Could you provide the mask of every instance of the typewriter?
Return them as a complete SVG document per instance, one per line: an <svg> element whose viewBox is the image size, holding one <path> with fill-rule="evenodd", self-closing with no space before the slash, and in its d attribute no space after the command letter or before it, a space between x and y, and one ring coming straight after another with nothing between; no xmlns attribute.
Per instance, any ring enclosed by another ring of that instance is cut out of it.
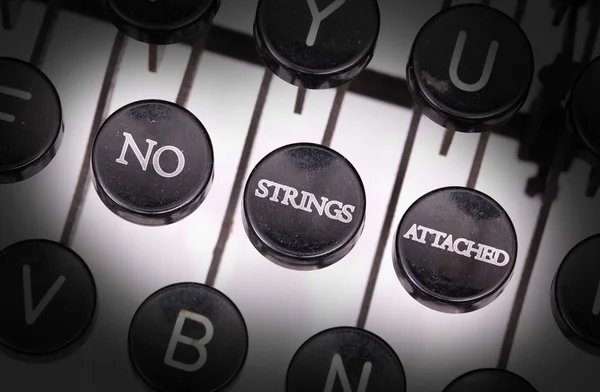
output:
<svg viewBox="0 0 600 392"><path fill-rule="evenodd" d="M51 0L1 0L0 45L0 384L5 391L322 391L326 392L597 391L600 387L600 136L597 126L600 78L599 0L420 1L370 0Z"/></svg>

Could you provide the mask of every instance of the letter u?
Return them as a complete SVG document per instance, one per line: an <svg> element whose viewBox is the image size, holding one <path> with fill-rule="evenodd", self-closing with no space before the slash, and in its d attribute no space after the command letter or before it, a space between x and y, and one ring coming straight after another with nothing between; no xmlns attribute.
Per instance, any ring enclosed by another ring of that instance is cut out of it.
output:
<svg viewBox="0 0 600 392"><path fill-rule="evenodd" d="M461 60L465 43L468 34L462 30L459 34L451 62L449 72L452 83L458 88L467 92L476 92L484 88L489 81L496 56L500 44L496 41L492 41L489 48L483 71L479 81L473 84L464 83L458 76L458 70Z"/></svg>

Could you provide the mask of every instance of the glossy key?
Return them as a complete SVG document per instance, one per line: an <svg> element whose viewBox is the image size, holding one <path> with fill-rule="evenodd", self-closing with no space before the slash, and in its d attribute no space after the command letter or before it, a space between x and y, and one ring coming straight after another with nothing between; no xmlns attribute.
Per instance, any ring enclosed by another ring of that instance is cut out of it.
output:
<svg viewBox="0 0 600 392"><path fill-rule="evenodd" d="M424 114L440 125L460 132L481 132L498 127L506 122L521 108L528 96L533 79L534 63L532 48L527 37L517 23L505 14L490 7L476 4L469 4L452 7L435 15L420 30L413 44L407 68L408 85L414 100L423 110Z"/></svg>
<svg viewBox="0 0 600 392"><path fill-rule="evenodd" d="M480 391L493 392L537 392L535 388L526 380L520 376L511 372L505 370L491 369L481 369L475 370L460 376L449 384L442 392L476 392Z"/></svg>
<svg viewBox="0 0 600 392"><path fill-rule="evenodd" d="M577 79L572 90L568 106L570 123L586 146L595 155L600 159L600 113L598 110L597 105L600 99L600 56L585 67Z"/></svg>
<svg viewBox="0 0 600 392"><path fill-rule="evenodd" d="M552 283L551 300L553 315L563 335L567 338L577 347L584 351L593 355L600 356L600 264L598 256L600 252L600 234L587 238L579 243L567 254L559 268Z"/></svg>
<svg viewBox="0 0 600 392"><path fill-rule="evenodd" d="M28 63L12 58L0 58L0 183L15 183L29 178L40 172L52 161L60 146L63 136L62 108L59 96L53 84L39 69Z"/></svg>
<svg viewBox="0 0 600 392"><path fill-rule="evenodd" d="M165 392L212 392L221 391L235 379L244 364L248 348L248 337L245 321L235 304L221 292L211 287L195 283L178 283L159 290L145 300L134 315L129 332L129 356L135 372L142 383L154 391Z"/></svg>
<svg viewBox="0 0 600 392"><path fill-rule="evenodd" d="M276 75L285 81L297 86L312 89L322 89L335 87L354 79L371 61L379 34L380 24L379 8L376 0L259 0L254 25L254 36L259 53L268 68Z"/></svg>
<svg viewBox="0 0 600 392"><path fill-rule="evenodd" d="M298 349L291 361L288 370L286 380L286 392L322 391L328 392L337 390L354 391L400 392L406 391L406 378L403 366L395 351L380 337L366 330L352 327L337 327L320 332L309 339Z"/></svg>
<svg viewBox="0 0 600 392"><path fill-rule="evenodd" d="M419 302L432 309L449 313L465 313L482 308L499 296L508 283L513 272L517 253L517 240L514 226L505 210L489 196L473 189L458 187L449 187L435 190L421 197L410 206L402 218L397 230L393 255L396 272L404 288Z"/></svg>
<svg viewBox="0 0 600 392"><path fill-rule="evenodd" d="M106 206L117 215L131 222L148 226L172 224L186 217L197 209L208 194L214 175L214 160L212 143L205 127L191 112L180 106L169 102L157 100L147 100L132 103L118 110L105 121L95 138L92 153L92 167L96 191Z"/></svg>
<svg viewBox="0 0 600 392"><path fill-rule="evenodd" d="M173 44L195 36L212 21L220 7L220 0L103 0L106 13L114 24L127 35L139 41L151 44Z"/></svg>
<svg viewBox="0 0 600 392"><path fill-rule="evenodd" d="M349 161L332 149L313 143L299 143L282 147L270 153L255 166L246 183L243 199L243 222L248 237L257 250L268 259L283 267L301 270L313 270L330 266L348 254L358 240L364 228L366 199L363 183L358 173Z"/></svg>
<svg viewBox="0 0 600 392"><path fill-rule="evenodd" d="M8 355L17 359L31 362L54 361L72 354L83 344L91 332L96 313L96 288L93 276L83 259L70 249L58 243L46 240L27 240L12 245L0 252L0 306L2 310L2 321L0 325L0 345Z"/></svg>

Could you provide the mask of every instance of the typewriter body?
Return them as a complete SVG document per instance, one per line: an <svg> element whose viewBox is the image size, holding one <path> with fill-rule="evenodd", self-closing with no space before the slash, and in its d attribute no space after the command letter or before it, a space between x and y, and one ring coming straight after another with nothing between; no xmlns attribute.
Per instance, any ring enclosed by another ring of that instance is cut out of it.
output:
<svg viewBox="0 0 600 392"><path fill-rule="evenodd" d="M599 53L600 2L596 1L285 0L199 1L201 12L185 1L76 1L2 0L0 40L0 147L7 158L19 147L46 144L29 168L6 169L0 155L0 304L6 313L0 317L0 386L7 391L61 390L66 391L406 391L422 392L487 390L595 392L600 386L600 213L598 139L585 134L594 115L594 59ZM452 58L450 80L440 81L426 71ZM158 25L169 18L185 19L175 35L172 25ZM164 18L144 20L146 7ZM473 57L475 77L463 69ZM468 33L488 23L486 34ZM134 133L141 122L150 136ZM505 98L502 108L486 109ZM197 11L203 20L187 20Z"/></svg>

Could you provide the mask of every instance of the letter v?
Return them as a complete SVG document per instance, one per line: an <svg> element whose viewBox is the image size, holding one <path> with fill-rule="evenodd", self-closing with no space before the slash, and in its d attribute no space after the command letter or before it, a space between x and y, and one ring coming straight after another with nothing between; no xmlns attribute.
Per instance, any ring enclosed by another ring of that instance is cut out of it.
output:
<svg viewBox="0 0 600 392"><path fill-rule="evenodd" d="M31 284L31 274L29 265L23 265L23 272L24 295L25 309L25 317L27 325L32 325L47 306L66 280L64 276L60 276L54 283L48 292L44 296L36 308L33 307Z"/></svg>

